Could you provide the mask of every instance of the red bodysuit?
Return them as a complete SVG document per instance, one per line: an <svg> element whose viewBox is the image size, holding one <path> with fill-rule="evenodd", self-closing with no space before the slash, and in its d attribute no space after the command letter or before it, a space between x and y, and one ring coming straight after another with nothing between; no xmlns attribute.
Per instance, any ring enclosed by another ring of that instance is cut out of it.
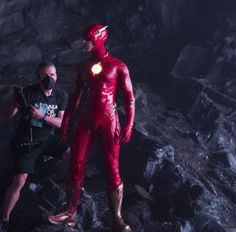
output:
<svg viewBox="0 0 236 232"><path fill-rule="evenodd" d="M129 225L125 224L121 217L121 205L123 193L123 185L119 173L119 159L120 145L129 141L132 133L134 117L134 98L132 86L127 66L121 61L109 54L104 45L107 38L107 33L106 28L99 24L95 24L88 27L84 30L83 37L87 47L88 51L92 53L92 57L80 63L77 68L77 77L72 91L69 96L67 107L62 121L61 132L62 137L65 141L69 123L75 111L79 109L79 114L72 142L69 170L68 190L67 197L68 204L67 211L61 214L49 217L49 221L55 224L74 221L74 213L76 210L82 186L85 166L95 133L99 136L102 142L103 153L107 174L108 190L111 198L116 226L121 232L124 229L131 231ZM123 99L126 116L126 122L121 131L119 121L116 109L116 95L119 87L123 94Z"/></svg>
<svg viewBox="0 0 236 232"><path fill-rule="evenodd" d="M116 95L118 87L120 87L123 93L125 107L128 108L133 107L134 98L128 69L124 63L110 55L107 52L104 57L99 60L92 58L78 65L76 83L74 89L69 98L68 112L72 112L76 101L80 111L78 121L73 139L70 165L69 172L69 178L71 183L79 183L83 186L83 176L85 164L87 160L89 151L91 147L93 138L95 133L98 133L102 141L105 162L107 171L108 187L110 191L114 191L122 182L119 173L120 128L118 116L116 109ZM100 73L96 74L92 74L92 65L100 63L102 69ZM132 126L134 122L130 119L126 124Z"/></svg>

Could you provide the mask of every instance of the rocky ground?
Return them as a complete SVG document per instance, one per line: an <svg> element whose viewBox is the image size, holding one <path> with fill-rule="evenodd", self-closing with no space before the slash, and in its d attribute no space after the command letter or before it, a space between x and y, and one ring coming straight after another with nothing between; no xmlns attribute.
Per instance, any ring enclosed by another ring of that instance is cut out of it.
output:
<svg viewBox="0 0 236 232"><path fill-rule="evenodd" d="M137 109L135 131L131 142L122 148L121 159L121 172L125 182L124 216L136 231L214 231L224 231L219 224L229 231L235 227L235 166L231 163L232 153L226 147L222 147L226 141L226 137L222 137L223 128L219 126L215 133L208 134L200 133L189 123L189 119L185 117L175 105L170 105L152 92L151 88L142 84L135 84L136 102ZM68 228L49 225L46 219L47 215L54 212L63 205L65 198L64 190L67 162L50 159L46 162L42 159L39 163L37 174L29 182L23 193L20 201L12 217L11 231L67 231ZM105 191L104 176L99 158L98 145L95 144L86 173L86 181L85 190L79 207L78 222L75 231L112 231L111 217ZM10 163L12 157L6 152L10 125L5 123L1 128L1 146L5 153L1 153L5 163ZM219 132L222 136L220 145L218 136Z"/></svg>

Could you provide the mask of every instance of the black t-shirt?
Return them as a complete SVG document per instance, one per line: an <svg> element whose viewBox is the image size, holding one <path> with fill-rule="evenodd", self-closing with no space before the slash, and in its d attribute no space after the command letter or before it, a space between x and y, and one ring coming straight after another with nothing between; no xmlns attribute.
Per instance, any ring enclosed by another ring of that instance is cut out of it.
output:
<svg viewBox="0 0 236 232"><path fill-rule="evenodd" d="M53 88L52 95L48 96L45 95L38 84L37 85L33 85L25 87L23 91L27 103L32 105L37 108L41 108L41 111L43 115L47 114L51 117L56 117L58 111L64 111L67 103L67 93L59 88ZM33 138L40 140L46 139L50 135L54 133L54 128L49 125L42 120L38 120L32 119L27 121L22 117L19 124L17 131L17 137L30 137L30 128L32 128L32 132Z"/></svg>

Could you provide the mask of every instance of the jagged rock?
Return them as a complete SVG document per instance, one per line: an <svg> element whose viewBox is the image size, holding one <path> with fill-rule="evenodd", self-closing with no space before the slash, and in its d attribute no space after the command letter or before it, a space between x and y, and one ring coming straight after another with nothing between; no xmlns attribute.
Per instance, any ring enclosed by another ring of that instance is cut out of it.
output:
<svg viewBox="0 0 236 232"><path fill-rule="evenodd" d="M203 186L189 178L189 176L186 180L186 176L180 168L174 163L174 159L167 154L157 156L155 151L154 154L147 159L146 168L144 174L145 178L149 184L146 188L148 192L141 188L136 188L141 196L145 199L155 204L157 208L157 212L163 217L170 217L174 216L185 218L190 218L194 216L196 208L195 202L201 195L203 191ZM171 153L173 153L173 147L172 149ZM165 148L162 150L166 150Z"/></svg>
<svg viewBox="0 0 236 232"><path fill-rule="evenodd" d="M8 64L12 61L12 58L13 57L9 56L9 54L11 51L9 47L5 46L3 47L1 47L0 50L0 67L2 67Z"/></svg>
<svg viewBox="0 0 236 232"><path fill-rule="evenodd" d="M224 89L224 93L229 96L235 99L236 97L236 79L234 79L229 81L225 84Z"/></svg>
<svg viewBox="0 0 236 232"><path fill-rule="evenodd" d="M204 215L202 216L200 216L196 217L196 220L194 224L193 225L193 229L190 231L195 232L226 232L214 219L208 216Z"/></svg>
<svg viewBox="0 0 236 232"><path fill-rule="evenodd" d="M206 64L207 59L209 55L209 51L207 48L201 47L196 47L189 45L185 47L184 47L180 54L174 67L172 71L172 74L176 77L185 77L198 76L203 74L204 72L204 67Z"/></svg>
<svg viewBox="0 0 236 232"><path fill-rule="evenodd" d="M19 31L23 29L25 25L24 22L24 17L22 12L12 12L11 14L4 16L4 19L1 26L1 31L2 35L5 35Z"/></svg>
<svg viewBox="0 0 236 232"><path fill-rule="evenodd" d="M158 168L160 168L161 164L162 164L163 160L167 159L174 162L174 148L170 145L167 146L162 148L157 148L153 153L148 159L144 173L144 175L147 180L147 181L151 182L152 179L154 175Z"/></svg>
<svg viewBox="0 0 236 232"><path fill-rule="evenodd" d="M59 64L68 65L78 63L83 59L83 54L80 50L70 49L71 50L67 49L69 50L64 50L64 51L57 54L57 60Z"/></svg>
<svg viewBox="0 0 236 232"><path fill-rule="evenodd" d="M183 115L177 109L173 107L174 108L167 109L163 104L165 100L162 98L156 97L154 92L151 88L146 85L139 83L135 85L136 110L137 113L135 119L135 127L138 131L147 136L159 142L160 138L168 137L168 134L176 134L178 138L180 133L187 133L191 130L189 126L184 122L185 120ZM174 122L172 121L176 122L174 127L164 128L162 126L164 122L170 125ZM165 144L168 145L168 140L165 140Z"/></svg>
<svg viewBox="0 0 236 232"><path fill-rule="evenodd" d="M191 116L192 120L197 123L196 128L200 129L201 130L210 130L214 128L215 121L219 118L220 114L220 112L217 106L206 94L202 93L203 94L200 93L198 97L192 106L191 110L189 112L189 116ZM200 127L200 128L197 127L201 126Z"/></svg>
<svg viewBox="0 0 236 232"><path fill-rule="evenodd" d="M41 52L38 46L26 46L28 47L23 47L18 49L17 52L14 57L13 60L20 65L24 64L28 64L40 62L41 58Z"/></svg>
<svg viewBox="0 0 236 232"><path fill-rule="evenodd" d="M230 94L227 91L227 87L226 83L231 81L235 78L234 74L236 70L236 68L234 62L234 61L227 62L227 61L222 60L218 60L213 66L207 75L206 78L209 82L209 83L220 91L226 94Z"/></svg>
<svg viewBox="0 0 236 232"><path fill-rule="evenodd" d="M19 12L23 10L27 2L29 2L29 0L24 0L16 2L12 1L7 1L3 0L4 7L2 7L2 14L4 15L8 15L14 12L18 12L19 10Z"/></svg>

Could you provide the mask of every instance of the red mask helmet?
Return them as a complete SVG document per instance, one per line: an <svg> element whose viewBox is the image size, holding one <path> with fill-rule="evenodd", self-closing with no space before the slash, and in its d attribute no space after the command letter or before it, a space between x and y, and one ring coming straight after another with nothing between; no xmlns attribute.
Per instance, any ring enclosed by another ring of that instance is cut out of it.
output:
<svg viewBox="0 0 236 232"><path fill-rule="evenodd" d="M91 41L93 44L95 46L102 43L103 44L105 43L108 37L108 33L106 29L108 27L101 24L92 24L85 28L82 34L82 39L87 43Z"/></svg>

